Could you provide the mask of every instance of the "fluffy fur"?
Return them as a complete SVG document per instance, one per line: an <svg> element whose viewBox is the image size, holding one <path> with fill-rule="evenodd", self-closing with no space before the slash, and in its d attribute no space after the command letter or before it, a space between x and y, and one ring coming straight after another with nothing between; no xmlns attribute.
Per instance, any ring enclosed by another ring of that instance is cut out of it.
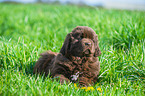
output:
<svg viewBox="0 0 145 96"><path fill-rule="evenodd" d="M33 71L35 72L33 73L41 73L39 74L45 73L46 77L49 73L52 78L54 78L59 77L60 82L63 83L64 81L69 82L77 82L81 85L83 86L87 86L91 85L95 83L99 74L100 66L98 59L98 55L99 57L101 54L98 43L98 37L96 33L91 28L84 26L79 26L75 28L74 28L72 32L67 35L63 45L59 53L48 51L39 55L41 56L38 61L37 61Z"/></svg>

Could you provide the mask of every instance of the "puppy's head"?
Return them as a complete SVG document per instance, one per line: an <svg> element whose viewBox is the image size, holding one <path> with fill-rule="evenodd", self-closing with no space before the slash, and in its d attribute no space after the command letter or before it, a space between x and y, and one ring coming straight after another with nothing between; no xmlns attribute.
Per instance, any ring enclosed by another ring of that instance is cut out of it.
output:
<svg viewBox="0 0 145 96"><path fill-rule="evenodd" d="M101 52L99 48L98 42L98 38L97 34L93 31L94 30L90 28L85 26L79 26L75 28L74 28L72 32L68 34L60 51L60 54L61 52L64 56L68 56L70 55L80 57L87 56L87 57L91 56L95 56L96 57L102 54L101 53Z"/></svg>

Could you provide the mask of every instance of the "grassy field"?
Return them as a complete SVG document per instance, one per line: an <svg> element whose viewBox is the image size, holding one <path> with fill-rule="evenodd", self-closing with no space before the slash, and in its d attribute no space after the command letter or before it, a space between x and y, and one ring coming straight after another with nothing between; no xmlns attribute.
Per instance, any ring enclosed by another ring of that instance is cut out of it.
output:
<svg viewBox="0 0 145 96"><path fill-rule="evenodd" d="M85 6L61 5L57 5L35 4L34 5L28 4L0 4L0 96L11 96L15 95L28 96L32 95L37 96L73 96L98 96L96 95L105 96L109 95L112 96L125 96L123 95L132 96L145 96L145 12L141 11L114 10L101 9L90 7ZM71 32L75 26L88 26L94 29L98 36L99 40L99 44L102 54L99 58L101 68L98 82L94 85L92 90L87 90L76 87L77 85L71 84L73 83L61 85L57 82L49 78L45 78L45 80L43 76L37 76L33 75L33 67L35 63L38 59L40 53L47 50L51 50L55 52L59 52L64 40L67 33Z"/></svg>

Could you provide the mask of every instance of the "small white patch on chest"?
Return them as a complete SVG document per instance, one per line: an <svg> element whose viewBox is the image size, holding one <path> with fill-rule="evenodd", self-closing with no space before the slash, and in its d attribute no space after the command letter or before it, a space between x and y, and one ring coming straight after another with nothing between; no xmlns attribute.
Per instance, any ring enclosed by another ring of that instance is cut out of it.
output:
<svg viewBox="0 0 145 96"><path fill-rule="evenodd" d="M71 80L76 81L78 79L80 71L79 73L79 70L76 74L75 72L75 75L71 75Z"/></svg>

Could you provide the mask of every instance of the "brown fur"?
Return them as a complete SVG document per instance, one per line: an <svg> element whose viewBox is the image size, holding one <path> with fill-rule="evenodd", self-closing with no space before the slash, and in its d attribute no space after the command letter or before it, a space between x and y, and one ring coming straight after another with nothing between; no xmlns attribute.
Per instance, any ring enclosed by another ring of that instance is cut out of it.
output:
<svg viewBox="0 0 145 96"><path fill-rule="evenodd" d="M54 77L58 77L60 78L60 82L63 83L64 81L69 82L69 81L74 82L78 82L80 85L85 86L91 85L96 82L98 75L99 75L100 65L97 57L101 55L101 52L99 48L98 41L98 37L95 32L91 28L84 26L79 26L75 28L74 28L72 32L68 34L60 51L60 53L56 53L54 52L48 51L44 53L40 54L41 56L38 61L37 61L33 71L35 72L33 73L41 73L39 74L45 73L46 77L49 73L51 77L56 78Z"/></svg>

